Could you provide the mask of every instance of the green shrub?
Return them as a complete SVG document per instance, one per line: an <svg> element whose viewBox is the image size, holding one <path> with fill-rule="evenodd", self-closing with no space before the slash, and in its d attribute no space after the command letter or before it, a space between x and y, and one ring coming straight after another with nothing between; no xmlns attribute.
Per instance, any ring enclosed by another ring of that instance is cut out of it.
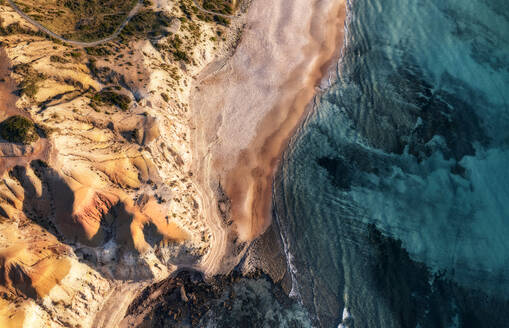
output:
<svg viewBox="0 0 509 328"><path fill-rule="evenodd" d="M79 58L81 57L81 53L79 52L71 52L70 55L74 58Z"/></svg>
<svg viewBox="0 0 509 328"><path fill-rule="evenodd" d="M109 49L105 47L101 47L100 46L96 47L91 47L85 48L85 50L88 55L97 56L107 56L112 54L112 51Z"/></svg>
<svg viewBox="0 0 509 328"><path fill-rule="evenodd" d="M230 22L230 20L231 19L227 18L221 16L215 15L213 17L214 21L221 25L228 26L229 26Z"/></svg>
<svg viewBox="0 0 509 328"><path fill-rule="evenodd" d="M173 56L176 60L181 60L187 63L189 63L189 58L187 54L183 51L179 49L173 49L175 50L171 50L171 52Z"/></svg>
<svg viewBox="0 0 509 328"><path fill-rule="evenodd" d="M46 37L46 33L39 31L34 31L30 29L22 27L20 26L18 22L16 22L4 27L0 25L0 35L4 36L16 34L23 34L42 37Z"/></svg>
<svg viewBox="0 0 509 328"><path fill-rule="evenodd" d="M161 11L154 11L151 9L147 9L139 12L135 15L121 33L120 37L125 41L131 37L140 38L156 38L162 36L168 35L166 28L170 26L172 18L163 12Z"/></svg>
<svg viewBox="0 0 509 328"><path fill-rule="evenodd" d="M225 15L231 15L233 14L233 10L232 1L224 0L203 0L202 3L203 8L207 10Z"/></svg>
<svg viewBox="0 0 509 328"><path fill-rule="evenodd" d="M187 63L191 62L190 61L188 54L183 50L182 49L183 42L178 35L175 35L169 42L169 52L171 53L175 60L181 60Z"/></svg>
<svg viewBox="0 0 509 328"><path fill-rule="evenodd" d="M50 55L50 61L53 62L57 63L61 63L66 64L64 63L69 63L69 60L68 60L56 55L52 55L51 57Z"/></svg>
<svg viewBox="0 0 509 328"><path fill-rule="evenodd" d="M51 134L56 130L54 129L42 124L37 124L36 127L37 134L44 138L47 138L51 136Z"/></svg>
<svg viewBox="0 0 509 328"><path fill-rule="evenodd" d="M27 4L20 9L45 26L68 39L84 41L91 41L103 38L112 34L120 25L125 19L130 11L135 5L138 0L126 0L122 1L114 0L58 0L54 1L20 1ZM33 13L38 11L38 15ZM62 26L64 22L66 26Z"/></svg>
<svg viewBox="0 0 509 328"><path fill-rule="evenodd" d="M37 84L38 80L30 79L26 79L21 83L20 88L20 93L29 97L29 98L33 98L37 93L38 92L38 88Z"/></svg>
<svg viewBox="0 0 509 328"><path fill-rule="evenodd" d="M220 15L216 15L207 13L200 13L196 15L198 19L209 22L213 21L220 25L229 26L230 24L230 19L221 15L233 15L235 9L231 0L202 0L201 2L203 8L212 12L220 14Z"/></svg>
<svg viewBox="0 0 509 328"><path fill-rule="evenodd" d="M105 105L116 106L120 108L121 110L126 111L129 107L131 100L128 96L111 91L101 91L96 93L92 99L91 104L92 107L95 108L95 105Z"/></svg>
<svg viewBox="0 0 509 328"><path fill-rule="evenodd" d="M25 144L29 144L33 142L38 140L39 137L36 131L35 124L29 119L22 116L16 115L8 118L0 123L0 136L4 139L10 142Z"/></svg>
<svg viewBox="0 0 509 328"><path fill-rule="evenodd" d="M38 90L37 83L44 79L44 75L35 71L29 64L25 63L23 64L19 64L13 67L13 71L17 74L21 75L25 78L22 81L19 86L19 91L21 95L26 95L31 98L35 96Z"/></svg>

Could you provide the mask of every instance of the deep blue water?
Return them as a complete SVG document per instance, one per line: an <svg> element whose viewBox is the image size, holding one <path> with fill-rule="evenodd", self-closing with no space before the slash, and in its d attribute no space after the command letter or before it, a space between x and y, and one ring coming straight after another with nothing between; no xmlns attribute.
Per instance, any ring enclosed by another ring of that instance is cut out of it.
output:
<svg viewBox="0 0 509 328"><path fill-rule="evenodd" d="M509 327L509 1L505 0L356 0L350 2L345 44L336 82L316 100L315 109L297 133L284 157L275 185L274 205L294 278L292 296L305 306L315 326L337 327L345 315L344 327Z"/></svg>

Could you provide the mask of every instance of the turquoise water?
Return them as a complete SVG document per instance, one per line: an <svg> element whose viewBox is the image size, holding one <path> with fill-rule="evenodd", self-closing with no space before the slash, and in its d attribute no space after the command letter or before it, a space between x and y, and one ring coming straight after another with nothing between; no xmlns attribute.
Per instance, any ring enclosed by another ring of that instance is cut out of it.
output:
<svg viewBox="0 0 509 328"><path fill-rule="evenodd" d="M284 157L275 185L275 210L293 275L292 296L306 307L315 326L336 327L341 324L350 327L509 327L509 2L498 0L439 0L417 1L387 0L357 0L350 2L344 53L338 68L338 79L317 101L315 109L297 133Z"/></svg>

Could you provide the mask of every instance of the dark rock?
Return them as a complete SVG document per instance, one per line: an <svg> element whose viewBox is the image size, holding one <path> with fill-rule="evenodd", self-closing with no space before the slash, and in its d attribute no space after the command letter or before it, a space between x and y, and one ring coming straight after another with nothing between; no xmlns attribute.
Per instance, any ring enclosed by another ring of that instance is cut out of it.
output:
<svg viewBox="0 0 509 328"><path fill-rule="evenodd" d="M242 284L243 288L249 288L249 279L243 276L241 272L235 270L229 274L216 276L207 281L196 279L196 271L181 271L169 278L144 289L128 308L126 315L127 319L143 315L143 327L161 328L166 327L201 327L211 317L220 317L224 320L233 320L228 326L233 327L258 327L257 319L249 316L249 312L257 309L257 305L260 300L256 300L251 304L251 298L238 299L235 289L238 284ZM252 275L259 277L254 279L264 284L271 284L270 292L274 293L274 299L284 307L292 302L286 295L279 285L273 283L270 278L259 270ZM233 309L236 302L241 302L241 308L248 314L233 318L227 317ZM149 296L157 292L161 295L153 299Z"/></svg>
<svg viewBox="0 0 509 328"><path fill-rule="evenodd" d="M189 300L186 294L186 292L183 285L182 287L181 285L180 290L180 294L181 300L187 303Z"/></svg>

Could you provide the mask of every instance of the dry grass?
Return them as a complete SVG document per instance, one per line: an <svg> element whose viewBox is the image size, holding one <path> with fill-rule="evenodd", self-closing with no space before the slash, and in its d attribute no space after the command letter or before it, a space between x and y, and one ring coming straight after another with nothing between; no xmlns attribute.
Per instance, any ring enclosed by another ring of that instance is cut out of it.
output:
<svg viewBox="0 0 509 328"><path fill-rule="evenodd" d="M136 0L121 1L117 0L15 0L15 3L27 14L49 29L66 38L74 40L87 41L93 41L107 36L113 33L126 17L131 9L136 5Z"/></svg>

